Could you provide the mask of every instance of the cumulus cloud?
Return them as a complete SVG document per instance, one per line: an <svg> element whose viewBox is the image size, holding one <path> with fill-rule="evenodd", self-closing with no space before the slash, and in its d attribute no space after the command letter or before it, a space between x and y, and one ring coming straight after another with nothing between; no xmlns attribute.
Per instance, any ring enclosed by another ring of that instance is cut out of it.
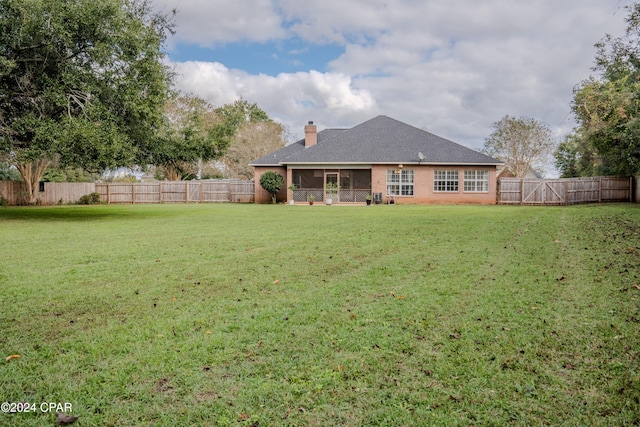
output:
<svg viewBox="0 0 640 427"><path fill-rule="evenodd" d="M178 37L170 40L170 46L177 41L191 43L204 47L212 47L226 43L239 41L262 42L285 37L286 32L282 27L281 17L274 8L271 0L252 0L248 1L226 0L169 0L155 2L156 8L165 14L174 9L178 11L175 20L178 31Z"/></svg>
<svg viewBox="0 0 640 427"><path fill-rule="evenodd" d="M351 77L340 73L323 73L315 71L294 73L284 73L277 76L261 75L251 75L241 70L229 69L220 63L202 62L183 62L171 64L177 75L176 84L182 91L199 95L214 105L222 105L243 98L256 103L272 117L291 127L294 134L301 132L307 120L313 120L317 123L329 127L350 126L379 113L376 102L370 91L354 87Z"/></svg>

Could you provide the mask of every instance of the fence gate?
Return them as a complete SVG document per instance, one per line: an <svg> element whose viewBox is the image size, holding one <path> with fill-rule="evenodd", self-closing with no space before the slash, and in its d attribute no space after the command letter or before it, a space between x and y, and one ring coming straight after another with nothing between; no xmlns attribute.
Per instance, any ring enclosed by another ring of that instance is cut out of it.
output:
<svg viewBox="0 0 640 427"><path fill-rule="evenodd" d="M522 203L527 204L566 204L566 193L564 183L560 181L550 180L522 180Z"/></svg>

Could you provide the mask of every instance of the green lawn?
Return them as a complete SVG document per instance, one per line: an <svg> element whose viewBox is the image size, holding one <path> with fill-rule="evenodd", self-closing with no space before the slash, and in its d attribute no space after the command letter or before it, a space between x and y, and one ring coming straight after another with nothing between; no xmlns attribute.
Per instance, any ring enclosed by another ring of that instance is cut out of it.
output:
<svg viewBox="0 0 640 427"><path fill-rule="evenodd" d="M40 402L70 403L80 426L118 426L439 425L636 425L640 423L640 205L618 204L563 207L458 206L367 206L354 207L243 205L79 206L0 209L0 401L37 403L36 413L0 414L0 425L52 425L55 414L40 411Z"/></svg>

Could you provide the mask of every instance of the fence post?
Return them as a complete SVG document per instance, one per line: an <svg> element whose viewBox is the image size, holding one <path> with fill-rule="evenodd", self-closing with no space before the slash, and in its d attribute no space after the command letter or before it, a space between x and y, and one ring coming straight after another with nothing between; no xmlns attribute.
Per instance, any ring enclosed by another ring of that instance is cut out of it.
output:
<svg viewBox="0 0 640 427"><path fill-rule="evenodd" d="M520 204L523 205L524 205L524 178L520 178L520 197L521 201Z"/></svg>
<svg viewBox="0 0 640 427"><path fill-rule="evenodd" d="M111 204L111 183L107 183L107 204Z"/></svg>
<svg viewBox="0 0 640 427"><path fill-rule="evenodd" d="M563 204L568 205L569 203L569 185L568 181L565 180L564 183L564 193L565 203Z"/></svg>
<svg viewBox="0 0 640 427"><path fill-rule="evenodd" d="M203 181L199 181L199 195L200 203L203 203L204 201L204 183Z"/></svg>
<svg viewBox="0 0 640 427"><path fill-rule="evenodd" d="M598 190L598 203L601 203L602 201L602 177L600 176L598 181L599 185Z"/></svg>
<svg viewBox="0 0 640 427"><path fill-rule="evenodd" d="M189 181L184 181L185 185L185 202L188 203L189 201Z"/></svg>

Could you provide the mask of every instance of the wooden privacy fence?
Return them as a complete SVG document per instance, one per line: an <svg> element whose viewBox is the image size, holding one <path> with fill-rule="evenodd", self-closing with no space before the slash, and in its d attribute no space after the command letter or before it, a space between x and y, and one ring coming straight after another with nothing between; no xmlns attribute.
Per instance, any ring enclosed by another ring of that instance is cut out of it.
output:
<svg viewBox="0 0 640 427"><path fill-rule="evenodd" d="M95 191L100 194L100 200L109 204L116 203L204 203L222 202L243 203L250 203L254 201L254 182L238 180L206 180L204 181L163 181L135 183L103 183L95 184Z"/></svg>
<svg viewBox="0 0 640 427"><path fill-rule="evenodd" d="M63 183L41 182L38 189L37 198L39 204L48 205L56 204L75 203L83 196L95 192L100 193L100 201L108 203L190 203L223 202L250 203L254 201L254 182L238 180L206 180L202 181L179 181L120 183ZM25 194L26 188L22 182L0 181L0 200L4 199L8 205L18 205L25 204L28 199Z"/></svg>
<svg viewBox="0 0 640 427"><path fill-rule="evenodd" d="M497 204L560 205L584 203L615 202L633 201L633 178L617 177L589 177L585 178L549 179L503 178L498 179Z"/></svg>
<svg viewBox="0 0 640 427"><path fill-rule="evenodd" d="M95 183L40 182L38 186L36 199L38 204L47 205L71 203L76 202L84 195L89 194L95 191ZM0 198L4 198L8 205L19 205L26 204L28 200L28 195L26 192L26 186L21 182L16 182L0 181Z"/></svg>

